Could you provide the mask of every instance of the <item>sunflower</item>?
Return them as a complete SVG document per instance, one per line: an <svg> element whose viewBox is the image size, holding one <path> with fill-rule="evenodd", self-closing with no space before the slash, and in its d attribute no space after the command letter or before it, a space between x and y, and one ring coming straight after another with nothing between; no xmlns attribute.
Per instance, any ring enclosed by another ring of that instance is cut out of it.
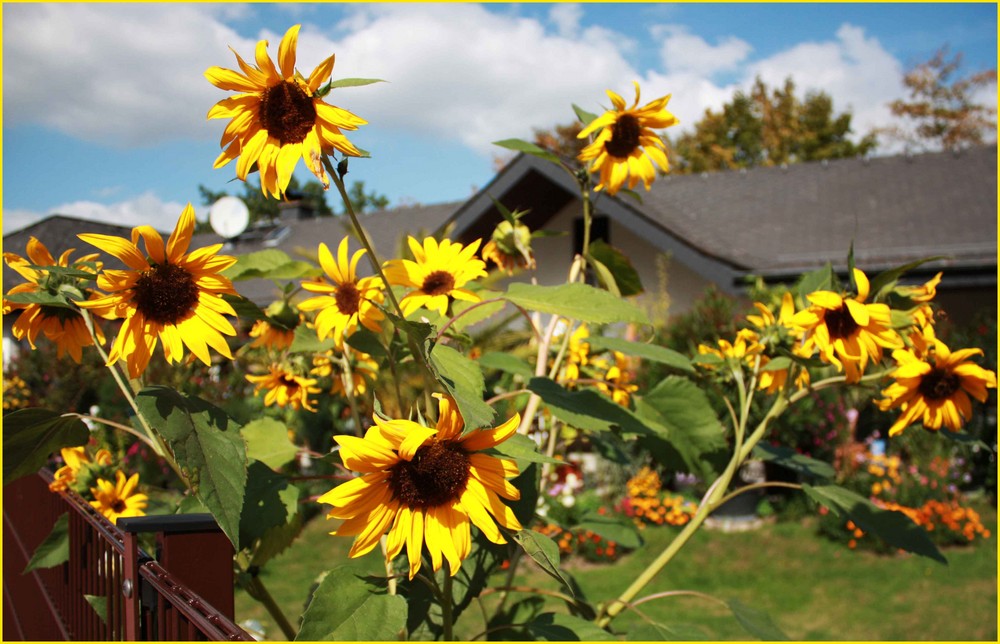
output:
<svg viewBox="0 0 1000 644"><path fill-rule="evenodd" d="M359 395L364 395L377 377L379 365L369 354L358 351L351 351L348 358L351 362L351 375L352 391ZM346 375L340 360L335 359L332 350L313 356L313 367L309 373L318 377L332 377L330 393L337 395L347 396L346 384Z"/></svg>
<svg viewBox="0 0 1000 644"><path fill-rule="evenodd" d="M722 360L732 359L752 365L756 356L763 352L764 346L759 342L760 338L758 334L750 329L742 329L737 332L734 342L723 339L717 339L717 347L702 343L698 347L698 354L703 355L712 355Z"/></svg>
<svg viewBox="0 0 1000 644"><path fill-rule="evenodd" d="M359 323L372 331L379 332L384 315L377 305L384 301L381 279L376 277L358 278L356 267L366 250L360 248L348 260L348 237L340 242L336 262L326 243L319 243L318 254L320 265L333 284L322 278L302 282L302 287L307 291L323 294L305 300L298 305L302 311L320 310L315 319L316 330L320 340L332 336L338 349L342 349L344 340L357 330Z"/></svg>
<svg viewBox="0 0 1000 644"><path fill-rule="evenodd" d="M492 542L500 544L507 542L498 525L515 532L523 529L513 512L501 499L518 500L521 493L506 479L519 473L514 462L479 451L494 447L515 433L520 420L517 414L497 428L479 429L463 434L464 422L453 401L439 394L439 417L436 428L428 428L408 420L385 420L374 414L375 425L368 430L363 438L341 435L335 437L345 466L362 474L319 497L318 501L334 506L327 516L344 521L332 535L356 537L349 554L357 558L372 550L388 529L386 557L390 561L407 548L410 579L420 570L422 550L425 544L435 572L447 559L451 575L455 575L470 552L470 526L475 525Z"/></svg>
<svg viewBox="0 0 1000 644"><path fill-rule="evenodd" d="M565 356L565 365L562 372L562 378L565 383L571 384L580 379L581 367L588 365L590 361L590 346L587 340L589 336L589 330L586 324L581 324L570 335ZM554 337L554 345L561 345L561 332Z"/></svg>
<svg viewBox="0 0 1000 644"><path fill-rule="evenodd" d="M971 396L982 402L987 401L987 388L997 388L996 374L967 360L973 356L984 354L979 348L964 349L952 352L941 340L930 338L925 347L918 343L911 349L896 349L892 354L898 366L889 374L896 381L882 391L882 399L876 402L882 410L900 408L902 412L889 431L890 437L899 434L909 425L920 420L928 429L939 430L943 425L952 431L958 431L972 416Z"/></svg>
<svg viewBox="0 0 1000 644"><path fill-rule="evenodd" d="M89 503L113 524L121 517L143 516L147 503L147 495L135 492L138 485L138 473L134 474L126 480L125 474L119 470L116 474L116 482L112 483L102 478L97 479L97 486L90 489L91 493L95 500Z"/></svg>
<svg viewBox="0 0 1000 644"><path fill-rule="evenodd" d="M20 311L11 329L13 336L19 340L27 337L30 347L35 350L37 336L41 333L56 345L58 359L68 353L77 364L81 362L83 348L94 344L82 315L71 307L12 301L4 298L2 308L4 315ZM26 247L27 259L13 253L4 253L4 261L28 281L11 289L6 295L33 294L58 296L64 288L92 298L93 292L85 288L83 280L46 270L46 267L72 268L95 275L101 264L95 262L97 254L85 255L71 262L70 258L75 249L70 249L61 254L58 260L54 259L47 247L34 237L30 237ZM95 334L102 345L105 340L103 332L95 323Z"/></svg>
<svg viewBox="0 0 1000 644"><path fill-rule="evenodd" d="M240 93L220 101L208 111L207 119L231 118L219 143L224 149L213 165L218 169L239 156L236 168L237 177L244 181L255 163L259 169L262 191L277 198L286 190L299 157L325 186L329 185L321 158L336 150L347 156L363 156L362 152L347 140L340 130L355 130L366 121L347 111L324 102L320 87L331 77L335 59L332 55L317 66L306 79L295 70L297 41L300 25L295 25L286 32L278 47L278 68L269 57L266 39L257 43L255 66L248 64L234 51L241 72L213 66L204 73L209 82L221 89Z"/></svg>
<svg viewBox="0 0 1000 644"><path fill-rule="evenodd" d="M536 266L535 260L531 247L532 236L529 228L517 221L513 223L505 220L499 223L492 234L491 239L485 243L480 254L485 262L491 261L499 268L509 275L513 274L515 268L535 270Z"/></svg>
<svg viewBox="0 0 1000 644"><path fill-rule="evenodd" d="M620 352L614 351L615 363L608 368L602 381L597 385L600 390L611 397L614 402L624 407L628 407L632 394L638 391L638 386L633 383L633 372L628 358Z"/></svg>
<svg viewBox="0 0 1000 644"><path fill-rule="evenodd" d="M653 130L667 128L679 122L675 116L665 109L671 96L663 96L638 109L641 88L635 82L635 100L631 108L626 109L625 100L615 92L606 90L615 108L592 120L579 134L577 138L586 138L597 131L595 139L583 149L577 158L582 162L589 162L589 172L600 171L600 183L596 186L595 191L605 190L613 196L627 181L628 189L633 189L641 179L647 191L656 177L655 163L664 173L670 169L663 142Z"/></svg>
<svg viewBox="0 0 1000 644"><path fill-rule="evenodd" d="M880 303L864 303L871 289L865 273L855 267L853 273L858 294L853 297L828 291L816 291L805 296L812 306L795 314L790 321L792 326L803 333L802 355L812 355L813 350L818 350L821 360L834 365L846 374L846 382L855 383L859 381L869 360L878 361L882 359L883 348L901 348L903 343L896 331L892 328L890 307Z"/></svg>
<svg viewBox="0 0 1000 644"><path fill-rule="evenodd" d="M160 234L148 225L133 228L131 242L118 237L95 234L80 234L79 238L118 258L127 266L127 270L105 270L98 276L98 287L109 295L76 304L104 315L110 314L125 320L109 353L109 364L125 358L130 377L136 378L144 371L159 340L163 340L163 351L168 362L180 362L185 347L206 365L211 363L209 346L227 358L233 359L224 335L236 335L235 329L225 316L236 316L232 306L222 298L222 294L237 294L229 280L219 273L236 262L236 257L216 255L222 244L204 247L187 254L195 224L194 208L187 204L165 246ZM137 244L140 237L144 240L145 253L140 251Z"/></svg>
<svg viewBox="0 0 1000 644"><path fill-rule="evenodd" d="M474 257L482 241L478 239L467 246L445 239L439 243L432 237L425 238L422 246L412 235L407 241L415 260L398 259L388 261L383 269L390 285L399 285L414 289L405 296L400 303L404 315L408 315L422 306L446 316L450 298L478 302L481 298L471 291L461 288L474 279L487 276L485 261Z"/></svg>
<svg viewBox="0 0 1000 644"><path fill-rule="evenodd" d="M295 334L294 329L289 329L265 319L261 319L254 322L249 332L249 336L255 339L248 345L253 348L264 347L268 349L279 351L289 348L294 341Z"/></svg>
<svg viewBox="0 0 1000 644"><path fill-rule="evenodd" d="M281 407L288 406L296 410L300 408L315 412L315 400L310 400L309 396L320 393L321 389L315 386L317 379L303 377L278 364L271 364L267 374L256 376L247 374L246 379L255 386L255 394L267 389L264 401L265 406L276 404Z"/></svg>

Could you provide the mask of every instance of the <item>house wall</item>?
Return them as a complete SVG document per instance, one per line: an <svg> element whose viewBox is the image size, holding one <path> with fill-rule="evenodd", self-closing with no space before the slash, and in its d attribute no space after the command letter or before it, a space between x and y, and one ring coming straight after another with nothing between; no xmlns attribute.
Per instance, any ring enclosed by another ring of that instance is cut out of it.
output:
<svg viewBox="0 0 1000 644"><path fill-rule="evenodd" d="M609 243L623 253L629 259L639 275L646 292L635 299L649 311L651 318L658 322L664 321L667 315L674 315L690 310L694 302L702 296L709 285L708 281L681 263L672 259L616 221L611 219L609 227ZM574 252L574 222L582 216L578 202L572 202L561 210L546 224L545 230L563 233L558 236L536 238L532 244L537 265L536 275L539 283L545 285L555 285L565 282ZM525 279L523 274L513 280Z"/></svg>

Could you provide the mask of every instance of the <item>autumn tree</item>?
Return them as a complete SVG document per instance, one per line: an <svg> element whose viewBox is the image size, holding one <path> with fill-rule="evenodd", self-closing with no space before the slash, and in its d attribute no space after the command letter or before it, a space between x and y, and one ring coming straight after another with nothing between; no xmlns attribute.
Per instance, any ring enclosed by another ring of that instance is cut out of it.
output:
<svg viewBox="0 0 1000 644"><path fill-rule="evenodd" d="M695 123L692 130L669 142L672 171L684 173L778 165L817 160L851 157L871 151L876 145L875 134L869 134L856 143L851 140L851 116L849 112L835 114L832 99L825 92L808 92L803 100L796 96L794 82L789 78L781 88L771 89L758 77L749 92L738 91L719 111L706 110L701 120Z"/></svg>
<svg viewBox="0 0 1000 644"><path fill-rule="evenodd" d="M879 131L890 139L933 149L955 149L971 145L982 145L996 129L995 107L977 102L977 92L997 84L997 69L982 70L963 77L956 76L963 60L960 52L949 58L947 47L942 47L927 61L915 65L904 74L903 82L909 93L908 98L896 100L889 104L892 114L904 121L904 125L890 126Z"/></svg>

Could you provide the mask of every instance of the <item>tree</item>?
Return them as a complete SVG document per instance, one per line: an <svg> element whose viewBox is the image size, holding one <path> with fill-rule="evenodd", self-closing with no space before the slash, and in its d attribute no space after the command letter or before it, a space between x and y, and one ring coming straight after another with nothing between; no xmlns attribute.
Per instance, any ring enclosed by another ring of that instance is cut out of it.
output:
<svg viewBox="0 0 1000 644"><path fill-rule="evenodd" d="M961 65L962 57L960 52L948 59L948 47L942 47L927 61L915 65L904 74L903 82L909 92L908 100L900 99L888 104L893 114L911 127L897 126L886 128L880 131L891 139L938 149L955 149L970 145L983 145L988 133L996 132L995 108L976 102L976 91L997 85L997 69L983 70L964 77L953 78Z"/></svg>
<svg viewBox="0 0 1000 644"><path fill-rule="evenodd" d="M365 192L365 185L363 181L354 181L348 189L348 196L351 203L352 207L356 214L383 210L389 206L389 198L383 194L379 194L374 191ZM346 208L343 213L346 214Z"/></svg>
<svg viewBox="0 0 1000 644"><path fill-rule="evenodd" d="M771 90L758 77L749 93L740 91L717 112L707 110L691 131L670 142L670 156L673 171L692 173L717 170L779 165L807 161L851 157L870 152L876 145L875 134L869 134L856 143L851 140L851 114L846 112L835 116L831 97L823 92L809 92L802 101L795 94L795 85L789 77L783 87Z"/></svg>

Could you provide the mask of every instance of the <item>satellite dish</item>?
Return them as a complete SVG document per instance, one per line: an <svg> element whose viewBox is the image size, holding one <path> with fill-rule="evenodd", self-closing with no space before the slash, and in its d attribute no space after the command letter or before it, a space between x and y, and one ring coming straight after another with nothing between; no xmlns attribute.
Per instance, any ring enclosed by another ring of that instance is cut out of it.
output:
<svg viewBox="0 0 1000 644"><path fill-rule="evenodd" d="M209 211L209 222L213 230L224 238L231 239L242 233L247 227L249 223L249 212L247 206L241 199L231 196L225 196L214 202Z"/></svg>

